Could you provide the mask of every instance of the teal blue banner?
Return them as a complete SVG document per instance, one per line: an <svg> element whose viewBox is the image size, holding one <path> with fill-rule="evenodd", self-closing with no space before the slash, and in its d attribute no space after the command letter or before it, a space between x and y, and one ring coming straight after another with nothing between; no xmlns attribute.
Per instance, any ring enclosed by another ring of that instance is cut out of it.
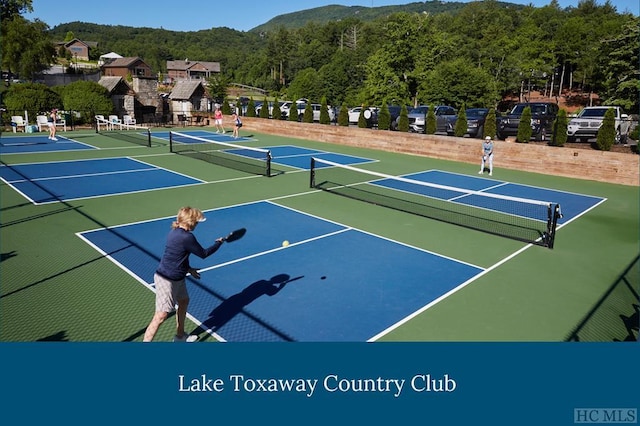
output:
<svg viewBox="0 0 640 426"><path fill-rule="evenodd" d="M3 419L16 419L13 424L32 425L55 420L67 425L157 423L320 425L411 425L568 425L590 422L594 418L620 420L625 424L637 424L640 346L636 343L338 343L282 343L186 344L2 343Z"/></svg>

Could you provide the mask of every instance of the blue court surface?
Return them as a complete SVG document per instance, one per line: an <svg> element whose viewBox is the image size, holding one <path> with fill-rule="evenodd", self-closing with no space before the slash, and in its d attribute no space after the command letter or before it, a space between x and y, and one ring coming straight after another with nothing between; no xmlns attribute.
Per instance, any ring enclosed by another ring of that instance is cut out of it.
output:
<svg viewBox="0 0 640 426"><path fill-rule="evenodd" d="M567 223L595 207L607 199L602 198L550 189L517 184L481 177L458 174L436 170L432 170L403 176L403 177L411 180L491 194L503 195L525 199L548 202L560 205L563 217L557 220L559 225ZM419 193L425 196L444 200L448 200L496 211L500 211L500 206L490 200L482 200L480 196L467 195L463 193L441 188L420 187L406 182L382 179L374 182L375 184L413 193Z"/></svg>
<svg viewBox="0 0 640 426"><path fill-rule="evenodd" d="M97 149L94 147L65 137L57 134L58 141L53 141L48 139L48 135L30 135L26 136L2 136L0 139L0 154L12 154L29 153L48 152L65 151L86 150Z"/></svg>
<svg viewBox="0 0 640 426"><path fill-rule="evenodd" d="M207 219L194 232L203 245L210 245L218 237L240 227L246 227L248 231L244 239L224 245L208 259L191 258L191 265L201 270L201 280L187 279L190 296L189 316L204 329L227 341L367 341L441 298L483 272L482 268L409 246L271 203L264 201L204 212ZM77 235L150 288L153 288L153 275L164 249L166 236L174 217L89 231ZM283 239L291 242L287 248L282 246Z"/></svg>
<svg viewBox="0 0 640 426"><path fill-rule="evenodd" d="M127 157L115 158L24 164L19 164L8 166L0 166L0 178L33 203L39 204L126 193L197 184L203 181L167 170Z"/></svg>

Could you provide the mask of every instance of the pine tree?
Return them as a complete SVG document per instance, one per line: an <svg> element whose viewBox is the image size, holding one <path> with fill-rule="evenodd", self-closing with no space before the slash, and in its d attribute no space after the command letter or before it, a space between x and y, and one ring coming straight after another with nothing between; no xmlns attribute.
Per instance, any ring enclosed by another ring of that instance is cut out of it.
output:
<svg viewBox="0 0 640 426"><path fill-rule="evenodd" d="M406 106L402 104L402 106L398 122L398 131L404 132L408 132L409 128L408 111Z"/></svg>
<svg viewBox="0 0 640 426"><path fill-rule="evenodd" d="M256 117L255 106L255 102L253 98L254 97L251 97L248 102L246 113L246 116L249 117Z"/></svg>
<svg viewBox="0 0 640 426"><path fill-rule="evenodd" d="M603 151L610 151L613 144L614 144L616 136L615 121L615 113L613 108L609 108L605 114L600 128L597 135L596 143L599 149Z"/></svg>
<svg viewBox="0 0 640 426"><path fill-rule="evenodd" d="M260 118L269 118L269 104L267 98L265 97L261 106L259 114Z"/></svg>
<svg viewBox="0 0 640 426"><path fill-rule="evenodd" d="M271 116L272 119L280 120L282 115L279 102L277 98L278 97L276 97L273 102L273 106Z"/></svg>
<svg viewBox="0 0 640 426"><path fill-rule="evenodd" d="M364 118L364 113L367 109L368 111L368 105L363 105L360 112L358 122L358 127L361 128L367 128L367 121L365 117Z"/></svg>
<svg viewBox="0 0 640 426"><path fill-rule="evenodd" d="M497 126L496 113L494 108L491 108L487 114L483 128L483 134L481 135L483 139L487 136L490 136L491 138L495 138L497 133Z"/></svg>
<svg viewBox="0 0 640 426"><path fill-rule="evenodd" d="M553 124L553 128L551 138L551 145L556 146L562 146L566 143L567 139L567 129L568 125L567 114L564 109L560 109L556 118Z"/></svg>
<svg viewBox="0 0 640 426"><path fill-rule="evenodd" d="M389 130L391 118L389 110L387 105L386 102L385 102L379 111L378 116L378 129L381 130Z"/></svg>
<svg viewBox="0 0 640 426"><path fill-rule="evenodd" d="M301 120L299 120L298 105L295 103L290 104L288 120L290 121L297 122Z"/></svg>
<svg viewBox="0 0 640 426"><path fill-rule="evenodd" d="M345 102L343 102L340 108L339 114L338 117L338 125L341 126L349 126L348 108Z"/></svg>
<svg viewBox="0 0 640 426"><path fill-rule="evenodd" d="M320 124L330 124L330 117L329 115L327 101L325 96L323 96L321 100L321 104L320 115L319 120Z"/></svg>
<svg viewBox="0 0 640 426"><path fill-rule="evenodd" d="M527 143L530 141L533 131L531 127L531 119L532 117L531 108L528 106L523 110L518 127L517 137L516 142Z"/></svg>
<svg viewBox="0 0 640 426"><path fill-rule="evenodd" d="M464 104L463 104L458 114L455 124L454 131L454 135L458 137L463 137L467 132L467 125L466 108Z"/></svg>
<svg viewBox="0 0 640 426"><path fill-rule="evenodd" d="M313 110L310 102L307 102L304 110L303 117L303 122L308 123L313 123Z"/></svg>
<svg viewBox="0 0 640 426"><path fill-rule="evenodd" d="M435 114L435 107L432 105L430 105L428 111L426 115L425 126L425 133L428 134L435 134L437 129L437 120Z"/></svg>

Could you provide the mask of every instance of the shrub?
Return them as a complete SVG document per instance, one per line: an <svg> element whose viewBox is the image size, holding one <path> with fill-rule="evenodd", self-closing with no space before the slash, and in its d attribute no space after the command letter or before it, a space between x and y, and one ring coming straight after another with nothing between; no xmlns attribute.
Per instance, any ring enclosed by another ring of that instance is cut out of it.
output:
<svg viewBox="0 0 640 426"><path fill-rule="evenodd" d="M272 119L280 120L282 115L278 99L277 100L277 96L274 100L273 105L271 116Z"/></svg>
<svg viewBox="0 0 640 426"><path fill-rule="evenodd" d="M482 136L483 140L486 136L490 136L491 138L495 138L497 133L497 126L496 113L494 108L491 108L488 113L486 117Z"/></svg>
<svg viewBox="0 0 640 426"><path fill-rule="evenodd" d="M262 104L260 109L259 116L261 118L269 118L269 104L267 98L265 97Z"/></svg>
<svg viewBox="0 0 640 426"><path fill-rule="evenodd" d="M458 137L463 137L467 132L467 125L466 108L464 104L463 104L458 114L455 124L454 135Z"/></svg>
<svg viewBox="0 0 640 426"><path fill-rule="evenodd" d="M596 143L599 149L603 151L609 151L611 147L615 141L616 134L615 123L615 113L613 108L609 108L605 114L603 120L602 124L598 132L597 136Z"/></svg>
<svg viewBox="0 0 640 426"><path fill-rule="evenodd" d="M409 128L408 111L406 106L402 104L402 106L398 122L398 131L404 132L408 132Z"/></svg>
<svg viewBox="0 0 640 426"><path fill-rule="evenodd" d="M527 106L524 109L519 123L516 141L523 143L528 143L530 140L532 135L531 120L532 117L531 108Z"/></svg>
<svg viewBox="0 0 640 426"><path fill-rule="evenodd" d="M320 116L319 119L320 124L330 124L330 119L326 97L323 96L321 102Z"/></svg>
<svg viewBox="0 0 640 426"><path fill-rule="evenodd" d="M432 105L430 105L426 116L425 127L425 133L428 134L435 134L437 129L437 120L435 114L435 107Z"/></svg>
<svg viewBox="0 0 640 426"><path fill-rule="evenodd" d="M567 114L564 109L560 109L559 113L554 121L551 139L551 145L556 146L562 146L566 143L567 139L567 129L568 123Z"/></svg>
<svg viewBox="0 0 640 426"><path fill-rule="evenodd" d="M338 117L338 125L341 126L349 126L348 108L347 107L346 103L343 102L340 108L339 114Z"/></svg>
<svg viewBox="0 0 640 426"><path fill-rule="evenodd" d="M249 117L254 117L256 116L255 111L255 102L253 98L254 97L251 97L248 102L246 113L246 116Z"/></svg>
<svg viewBox="0 0 640 426"><path fill-rule="evenodd" d="M389 110L386 101L381 108L380 108L378 116L378 129L381 130L389 130L390 126L391 118Z"/></svg>
<svg viewBox="0 0 640 426"><path fill-rule="evenodd" d="M308 123L313 123L313 110L310 102L307 102L304 110L303 117L303 122Z"/></svg>
<svg viewBox="0 0 640 426"><path fill-rule="evenodd" d="M361 128L367 128L367 121L365 117L364 116L364 111L368 109L368 105L364 104L363 105L360 112L358 122L358 127Z"/></svg>

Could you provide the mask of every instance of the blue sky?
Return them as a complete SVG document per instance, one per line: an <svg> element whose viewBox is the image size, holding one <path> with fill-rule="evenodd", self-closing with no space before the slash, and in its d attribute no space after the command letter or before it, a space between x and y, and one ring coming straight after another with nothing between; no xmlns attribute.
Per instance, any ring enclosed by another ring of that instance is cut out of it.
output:
<svg viewBox="0 0 640 426"><path fill-rule="evenodd" d="M122 25L126 26L160 28L179 31L194 31L218 27L227 27L242 31L247 31L280 15L333 4L348 6L364 6L369 7L408 4L413 0L331 0L327 1L311 0L240 0L232 1L218 0L198 2L193 1L159 0L108 0L99 2L90 2L86 0L32 0L34 12L24 16L31 20L38 18L53 27L62 23L77 21L109 25ZM639 0L610 0L619 12L629 12L639 15ZM510 0L515 3L543 6L549 4L551 0ZM561 7L577 6L579 0L558 0ZM596 0L598 4L604 4L604 0Z"/></svg>

